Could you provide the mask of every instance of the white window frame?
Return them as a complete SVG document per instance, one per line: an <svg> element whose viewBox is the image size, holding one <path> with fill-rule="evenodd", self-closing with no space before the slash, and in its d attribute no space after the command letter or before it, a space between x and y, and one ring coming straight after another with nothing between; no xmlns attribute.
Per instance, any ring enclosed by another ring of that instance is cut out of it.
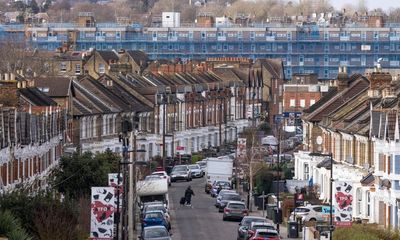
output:
<svg viewBox="0 0 400 240"><path fill-rule="evenodd" d="M290 103L289 106L292 107L296 107L296 99L290 99Z"/></svg>

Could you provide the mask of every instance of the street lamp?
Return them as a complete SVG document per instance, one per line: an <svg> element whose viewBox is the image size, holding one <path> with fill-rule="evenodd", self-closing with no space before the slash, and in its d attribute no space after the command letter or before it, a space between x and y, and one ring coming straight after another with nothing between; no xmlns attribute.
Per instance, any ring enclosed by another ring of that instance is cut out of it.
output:
<svg viewBox="0 0 400 240"><path fill-rule="evenodd" d="M310 156L317 156L328 157L330 161L330 225L329 229L330 233L330 240L332 240L332 234L334 229L333 222L333 180L333 165L334 161L333 160L332 153L326 154L325 154L313 152L308 155Z"/></svg>

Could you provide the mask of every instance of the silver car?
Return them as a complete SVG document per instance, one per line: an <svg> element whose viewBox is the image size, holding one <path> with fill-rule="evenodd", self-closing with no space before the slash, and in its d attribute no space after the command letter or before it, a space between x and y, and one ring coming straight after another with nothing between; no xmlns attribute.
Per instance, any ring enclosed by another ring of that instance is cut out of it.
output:
<svg viewBox="0 0 400 240"><path fill-rule="evenodd" d="M246 207L245 203L244 203L240 201L229 201L224 209L223 215L223 219L224 221L230 219L242 220L242 218L248 215L248 211Z"/></svg>
<svg viewBox="0 0 400 240"><path fill-rule="evenodd" d="M189 168L191 172L191 176L194 178L200 178L204 176L204 173L201 168L199 164L191 164L193 165L188 165Z"/></svg>
<svg viewBox="0 0 400 240"><path fill-rule="evenodd" d="M139 238L139 239L144 240L172 240L171 235L168 231L164 226L150 226L148 227L144 227Z"/></svg>

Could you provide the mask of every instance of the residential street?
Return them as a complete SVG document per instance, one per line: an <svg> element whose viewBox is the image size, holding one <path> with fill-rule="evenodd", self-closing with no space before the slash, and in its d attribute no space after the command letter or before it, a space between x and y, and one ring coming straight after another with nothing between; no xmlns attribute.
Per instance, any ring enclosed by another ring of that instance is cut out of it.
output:
<svg viewBox="0 0 400 240"><path fill-rule="evenodd" d="M204 192L205 178L195 179L191 182L177 182L173 183L169 191L169 195L172 218L173 225L172 226L173 240L179 240L196 239L219 240L223 239L225 240L236 239L237 233L238 222L222 221L222 213L218 213L217 209L214 205L216 198L212 198ZM193 208L185 206L180 206L179 201L183 195L186 187L191 185L196 195L192 199Z"/></svg>

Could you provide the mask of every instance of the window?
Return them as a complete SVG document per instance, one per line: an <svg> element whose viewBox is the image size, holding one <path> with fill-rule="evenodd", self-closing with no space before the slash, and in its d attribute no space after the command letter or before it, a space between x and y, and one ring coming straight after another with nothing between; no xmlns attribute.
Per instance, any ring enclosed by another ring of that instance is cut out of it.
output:
<svg viewBox="0 0 400 240"><path fill-rule="evenodd" d="M295 107L296 105L296 100L294 99L290 99L290 107Z"/></svg>
<svg viewBox="0 0 400 240"><path fill-rule="evenodd" d="M98 70L100 74L104 74L105 72L105 64L101 63L98 65Z"/></svg>
<svg viewBox="0 0 400 240"><path fill-rule="evenodd" d="M310 106L314 105L315 103L315 99L310 99Z"/></svg>
<svg viewBox="0 0 400 240"><path fill-rule="evenodd" d="M305 99L300 99L300 106L304 108L305 106Z"/></svg>
<svg viewBox="0 0 400 240"><path fill-rule="evenodd" d="M304 166L304 180L309 180L309 166L310 165L306 164Z"/></svg>
<svg viewBox="0 0 400 240"><path fill-rule="evenodd" d="M64 73L65 72L67 71L67 66L66 62L61 62L60 65L60 72Z"/></svg>
<svg viewBox="0 0 400 240"><path fill-rule="evenodd" d="M361 188L358 188L356 193L357 201L357 214L360 215L362 214L362 192Z"/></svg>
<svg viewBox="0 0 400 240"><path fill-rule="evenodd" d="M370 217L370 211L371 207L370 206L371 202L370 193L368 190L366 194L367 202L367 217Z"/></svg>
<svg viewBox="0 0 400 240"><path fill-rule="evenodd" d="M395 155L394 164L394 170L395 174L400 174L400 155Z"/></svg>
<svg viewBox="0 0 400 240"><path fill-rule="evenodd" d="M75 64L75 73L76 75L80 75L81 73L81 65L79 64Z"/></svg>

